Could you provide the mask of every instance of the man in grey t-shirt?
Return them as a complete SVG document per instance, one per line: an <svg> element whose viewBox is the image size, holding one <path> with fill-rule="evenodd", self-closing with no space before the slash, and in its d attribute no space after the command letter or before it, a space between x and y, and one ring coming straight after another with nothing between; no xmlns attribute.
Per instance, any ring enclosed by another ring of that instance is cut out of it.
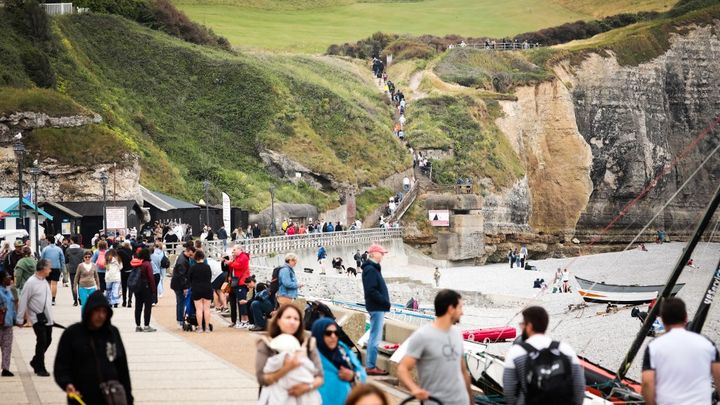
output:
<svg viewBox="0 0 720 405"><path fill-rule="evenodd" d="M446 405L467 405L472 403L470 379L463 357L463 340L459 331L453 326L459 322L463 312L462 297L456 291L444 289L437 293L434 302L436 317L432 324L426 325L416 331L410 338L406 355L402 359L398 367L398 376L400 380L411 392L416 399L422 401L426 400L431 396L441 400ZM416 384L411 376L411 371L417 364L420 385Z"/></svg>

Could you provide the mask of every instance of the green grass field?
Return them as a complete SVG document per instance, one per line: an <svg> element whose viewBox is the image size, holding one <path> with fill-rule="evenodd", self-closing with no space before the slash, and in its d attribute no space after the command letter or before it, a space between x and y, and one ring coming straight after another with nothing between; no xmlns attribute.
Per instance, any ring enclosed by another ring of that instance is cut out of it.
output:
<svg viewBox="0 0 720 405"><path fill-rule="evenodd" d="M274 49L302 52L324 52L330 44L356 41L378 31L393 33L419 35L423 34L503 37L591 17L587 14L579 13L559 4L554 0L429 0L410 2L341 2L340 6L312 7L296 10L297 2L282 2L288 5L282 8L280 2L252 0L175 0L175 4L193 19L210 27L219 34L228 38L235 47L244 47Z"/></svg>

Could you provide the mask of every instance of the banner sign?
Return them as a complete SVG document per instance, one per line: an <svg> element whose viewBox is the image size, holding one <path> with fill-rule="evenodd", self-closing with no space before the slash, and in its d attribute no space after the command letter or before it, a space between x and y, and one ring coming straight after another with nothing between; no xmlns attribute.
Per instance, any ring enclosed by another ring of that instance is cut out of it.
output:
<svg viewBox="0 0 720 405"><path fill-rule="evenodd" d="M223 223L229 234L231 225L231 212L230 199L227 194L223 192L222 195L222 211Z"/></svg>
<svg viewBox="0 0 720 405"><path fill-rule="evenodd" d="M127 229L127 207L106 207L106 213L107 229Z"/></svg>

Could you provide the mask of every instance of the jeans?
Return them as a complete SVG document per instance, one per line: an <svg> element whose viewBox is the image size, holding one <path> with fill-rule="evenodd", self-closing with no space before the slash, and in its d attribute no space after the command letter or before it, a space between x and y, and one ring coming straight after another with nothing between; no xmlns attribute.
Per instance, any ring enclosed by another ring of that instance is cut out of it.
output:
<svg viewBox="0 0 720 405"><path fill-rule="evenodd" d="M185 295L183 290L173 290L176 296L176 322L183 322L185 313Z"/></svg>
<svg viewBox="0 0 720 405"><path fill-rule="evenodd" d="M31 360L30 364L36 372L39 371L46 371L45 364L45 354L52 340L52 326L48 326L37 322L33 326L33 330L36 336L35 354Z"/></svg>
<svg viewBox="0 0 720 405"><path fill-rule="evenodd" d="M135 310L135 318L136 326L140 326L141 316L144 306L144 326L149 326L150 322L152 307L153 295L149 287L138 291L135 294L136 301Z"/></svg>
<svg viewBox="0 0 720 405"><path fill-rule="evenodd" d="M256 300L251 303L251 312L252 310L254 324L256 327L265 328L267 321L265 316L274 309L274 304L271 300L265 301Z"/></svg>
<svg viewBox="0 0 720 405"><path fill-rule="evenodd" d="M375 368L378 355L378 345L382 336L383 331L384 315L385 312L381 311L374 311L370 312L370 333L369 340L367 344L367 368Z"/></svg>
<svg viewBox="0 0 720 405"><path fill-rule="evenodd" d="M120 293L121 281L115 281L113 282L108 282L106 286L107 287L106 292L106 297L111 305L117 305L120 300Z"/></svg>

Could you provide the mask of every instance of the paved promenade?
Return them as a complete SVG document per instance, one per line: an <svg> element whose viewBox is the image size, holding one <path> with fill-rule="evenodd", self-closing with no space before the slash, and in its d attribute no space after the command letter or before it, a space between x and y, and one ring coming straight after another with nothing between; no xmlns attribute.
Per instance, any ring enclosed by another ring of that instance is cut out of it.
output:
<svg viewBox="0 0 720 405"><path fill-rule="evenodd" d="M217 346L212 344L219 336L183 332L173 329L174 296L171 290L153 310L152 325L159 330L153 333L138 333L134 331L134 309L115 308L112 322L120 331L128 355L134 399L139 404L162 404L177 403L200 404L253 404L257 402L257 385L253 375L208 350L202 346ZM65 396L52 377L36 377L28 363L34 352L35 337L31 328L15 328L11 369L16 377L0 377L0 404L66 404ZM73 307L69 288L59 286L55 311L56 322L66 326L80 320L80 308ZM46 365L51 375L57 345L62 331L54 328L52 343L46 355ZM247 370L255 357L243 359ZM254 345L248 345L248 351L254 351ZM251 338L250 333L244 331L245 338ZM225 328L225 324L216 324L219 328ZM232 349L228 344L224 350ZM223 352L220 346L216 352ZM202 345L195 341L202 341Z"/></svg>

